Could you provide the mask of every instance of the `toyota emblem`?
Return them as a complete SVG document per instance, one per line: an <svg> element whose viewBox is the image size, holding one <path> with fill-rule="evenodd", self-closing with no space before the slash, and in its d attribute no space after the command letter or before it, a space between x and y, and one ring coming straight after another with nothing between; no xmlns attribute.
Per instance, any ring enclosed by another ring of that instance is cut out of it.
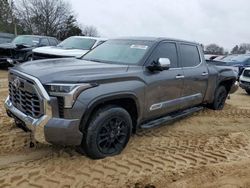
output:
<svg viewBox="0 0 250 188"><path fill-rule="evenodd" d="M13 82L12 83L17 90L20 86L21 84L21 83L19 78L15 78Z"/></svg>

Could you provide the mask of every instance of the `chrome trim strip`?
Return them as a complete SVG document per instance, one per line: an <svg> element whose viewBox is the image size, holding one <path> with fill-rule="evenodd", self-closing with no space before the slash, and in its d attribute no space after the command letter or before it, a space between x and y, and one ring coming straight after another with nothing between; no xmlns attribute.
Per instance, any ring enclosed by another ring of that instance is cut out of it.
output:
<svg viewBox="0 0 250 188"><path fill-rule="evenodd" d="M177 79L185 78L185 76L183 75L177 75L176 78Z"/></svg>
<svg viewBox="0 0 250 188"><path fill-rule="evenodd" d="M202 96L202 94L201 93L197 93L197 94L192 95L179 98L173 100L165 101L160 103L154 104L150 107L150 111L159 110L157 109L165 108L181 104L182 103L187 101L191 101L195 99L203 97Z"/></svg>
<svg viewBox="0 0 250 188"><path fill-rule="evenodd" d="M52 108L50 104L50 98L48 94L41 83L38 79L34 77L16 70L10 70L10 73L14 73L15 74L20 75L31 80L35 82L35 88L39 94L44 100L44 115L38 119L36 119L25 114L19 110L15 107L13 105L8 96L5 102L5 108L15 115L16 116L21 120L24 121L27 126L34 134L34 138L39 142L48 144L48 143L45 138L44 128L45 126L52 117Z"/></svg>

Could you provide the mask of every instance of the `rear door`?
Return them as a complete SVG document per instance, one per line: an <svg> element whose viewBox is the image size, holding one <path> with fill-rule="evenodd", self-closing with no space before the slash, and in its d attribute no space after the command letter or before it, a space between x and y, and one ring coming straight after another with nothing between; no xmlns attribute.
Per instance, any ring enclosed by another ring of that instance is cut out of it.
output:
<svg viewBox="0 0 250 188"><path fill-rule="evenodd" d="M177 50L177 46L175 42L171 42L165 41L167 42L161 42L155 49L147 62L148 65L154 61L157 62L159 58L169 58L171 62L171 68L168 70L151 72L146 69L144 73L145 75L145 79L147 86L145 90L145 107L147 119L157 118L158 117L174 111L179 110L179 98L180 98L183 86L183 80L182 78L183 74L183 70L179 66L179 62Z"/></svg>
<svg viewBox="0 0 250 188"><path fill-rule="evenodd" d="M208 84L208 70L207 65L205 62L204 57L201 56L201 50L200 46L193 44L179 43L180 61L183 68L184 76L184 81L183 88L181 96L182 96L182 102L181 107L182 109L194 106L199 104L202 103L203 99L205 95Z"/></svg>

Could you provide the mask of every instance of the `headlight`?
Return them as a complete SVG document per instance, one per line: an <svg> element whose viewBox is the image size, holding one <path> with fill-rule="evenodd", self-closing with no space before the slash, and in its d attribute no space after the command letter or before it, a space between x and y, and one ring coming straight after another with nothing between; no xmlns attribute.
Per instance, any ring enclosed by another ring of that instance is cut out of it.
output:
<svg viewBox="0 0 250 188"><path fill-rule="evenodd" d="M47 92L48 90L49 95L59 97L63 97L64 99L64 107L67 108L72 108L73 105L75 101L81 92L87 89L96 86L91 84L86 83L80 84L67 84L53 83L51 84L47 84L46 86Z"/></svg>
<svg viewBox="0 0 250 188"><path fill-rule="evenodd" d="M48 92L51 93L69 93L76 88L80 86L81 85L69 84L49 84L51 85L47 85ZM84 84L81 86L87 86L90 84Z"/></svg>

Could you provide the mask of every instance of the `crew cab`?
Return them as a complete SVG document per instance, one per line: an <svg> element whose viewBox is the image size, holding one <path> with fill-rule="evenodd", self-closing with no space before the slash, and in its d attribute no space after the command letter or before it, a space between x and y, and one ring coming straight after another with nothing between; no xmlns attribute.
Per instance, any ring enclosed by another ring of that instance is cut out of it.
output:
<svg viewBox="0 0 250 188"><path fill-rule="evenodd" d="M73 57L80 58L90 50L103 43L108 39L102 38L93 37L79 36L73 36L66 39L56 46L50 47L43 47L37 48L33 50L33 60L43 59L60 58L66 58Z"/></svg>
<svg viewBox="0 0 250 188"><path fill-rule="evenodd" d="M243 89L250 95L250 68L246 68L246 70L245 68L241 76L240 77L240 87Z"/></svg>
<svg viewBox="0 0 250 188"><path fill-rule="evenodd" d="M36 141L45 143L76 146L77 150L94 159L98 159L119 154L126 146L132 133L134 133L139 129L146 129L165 124L198 111L204 107L208 107L217 110L222 110L229 93L234 93L238 89L237 80L237 74L229 67L222 67L206 64L201 46L197 43L180 40L164 38L146 38L136 37L134 38L122 38L110 40L95 48L81 58L73 58L42 60L24 63L10 69L9 74L9 95L5 103L7 114L14 119L18 126L31 131Z"/></svg>
<svg viewBox="0 0 250 188"><path fill-rule="evenodd" d="M44 36L30 35L20 35L13 39L12 43L8 43L0 44L0 65L5 66L14 65L12 64L22 63L24 62L32 59L32 49L43 46L55 46L58 44L58 40L56 38Z"/></svg>

